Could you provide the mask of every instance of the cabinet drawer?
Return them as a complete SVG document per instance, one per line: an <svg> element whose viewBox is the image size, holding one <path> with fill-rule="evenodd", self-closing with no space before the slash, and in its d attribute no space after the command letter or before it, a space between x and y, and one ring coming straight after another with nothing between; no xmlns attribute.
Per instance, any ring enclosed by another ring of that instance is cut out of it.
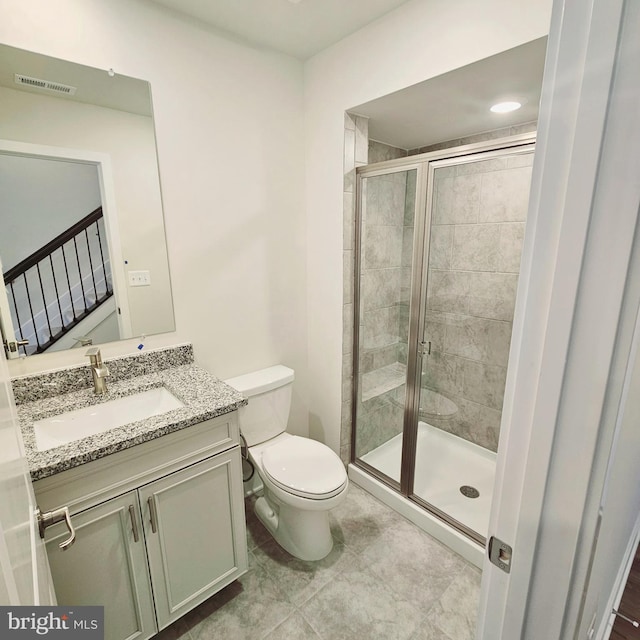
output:
<svg viewBox="0 0 640 640"><path fill-rule="evenodd" d="M33 483L39 506L44 512L67 505L73 514L179 469L239 445L239 432L236 412L232 412L99 459Z"/></svg>

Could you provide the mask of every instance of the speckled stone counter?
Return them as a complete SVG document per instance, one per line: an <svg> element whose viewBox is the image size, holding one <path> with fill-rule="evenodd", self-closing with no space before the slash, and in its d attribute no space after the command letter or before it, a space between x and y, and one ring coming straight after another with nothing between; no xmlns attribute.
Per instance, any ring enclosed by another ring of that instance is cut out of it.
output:
<svg viewBox="0 0 640 640"><path fill-rule="evenodd" d="M35 400L18 405L18 416L32 479L38 480L202 422L233 411L247 404L247 400L239 393L200 367L192 363L175 366L168 366L156 371L122 379L108 381L108 393L99 397L89 388ZM37 451L33 423L38 420L138 393L162 386L166 387L184 406L180 408L54 448L44 451ZM110 369L113 361L105 361Z"/></svg>

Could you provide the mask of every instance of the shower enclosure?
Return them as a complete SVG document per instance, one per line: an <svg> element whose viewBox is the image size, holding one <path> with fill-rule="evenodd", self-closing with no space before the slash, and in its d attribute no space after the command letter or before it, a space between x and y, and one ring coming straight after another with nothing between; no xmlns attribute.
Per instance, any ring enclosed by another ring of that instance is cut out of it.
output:
<svg viewBox="0 0 640 640"><path fill-rule="evenodd" d="M521 251L528 201L535 137L526 135L402 158L357 169L357 204L352 463L478 543L484 543L487 532Z"/></svg>

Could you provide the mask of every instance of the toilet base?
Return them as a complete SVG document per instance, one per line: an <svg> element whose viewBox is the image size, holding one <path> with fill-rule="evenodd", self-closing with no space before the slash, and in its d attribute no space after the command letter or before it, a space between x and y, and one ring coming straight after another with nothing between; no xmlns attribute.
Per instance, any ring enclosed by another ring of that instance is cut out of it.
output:
<svg viewBox="0 0 640 640"><path fill-rule="evenodd" d="M305 561L317 561L327 556L333 548L333 539L330 531L329 516L329 511L306 511L286 505L270 496L269 500L264 495L257 499L254 509L257 516L271 534L277 543L293 556Z"/></svg>

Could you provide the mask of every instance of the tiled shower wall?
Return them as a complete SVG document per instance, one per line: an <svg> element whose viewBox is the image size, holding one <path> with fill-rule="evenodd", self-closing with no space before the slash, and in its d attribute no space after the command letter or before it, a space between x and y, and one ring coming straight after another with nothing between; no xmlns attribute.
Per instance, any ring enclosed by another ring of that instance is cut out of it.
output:
<svg viewBox="0 0 640 640"><path fill-rule="evenodd" d="M343 344L342 379L341 435L340 446L340 457L346 465L350 460L352 409L354 313L353 308L355 236L355 167L368 164L368 118L346 114L344 128L344 154L343 167L344 171L343 212Z"/></svg>
<svg viewBox="0 0 640 640"><path fill-rule="evenodd" d="M435 197L432 219L425 336L432 344L432 350L423 363L423 387L440 393L454 402L458 410L446 416L437 416L434 410L425 417L428 422L491 450L497 448L521 252L527 208L533 154L500 158L437 169L435 175Z"/></svg>
<svg viewBox="0 0 640 640"><path fill-rule="evenodd" d="M457 409L454 417L423 416L431 423L493 450L497 444L512 318L523 229L522 200L525 214L528 183L519 205L504 207L504 201L531 168L516 165L520 160L510 160L504 167L500 162L478 163L439 172L432 233L427 316L427 337L432 343L432 356L425 364L423 387L434 390L453 400ZM349 461L351 434L352 396L355 167L394 158L533 131L535 123L495 131L407 152L371 141L367 147L367 118L346 115L345 120L344 262L344 323L341 457L345 463ZM369 321L363 313L361 332L369 349L361 360L365 372L375 372L375 367L391 367L393 362L406 364L412 225L404 218L399 303L386 306L387 311L374 311ZM395 413L403 403L404 384L368 400L363 409L370 411L369 432L358 439L358 449L365 451L394 435L402 421ZM389 243L397 242L397 233L377 254L389 256ZM433 394L424 394L426 410ZM406 202L405 211L413 210L413 203ZM407 184L407 193L414 193L413 185ZM396 325L397 335L390 329Z"/></svg>

